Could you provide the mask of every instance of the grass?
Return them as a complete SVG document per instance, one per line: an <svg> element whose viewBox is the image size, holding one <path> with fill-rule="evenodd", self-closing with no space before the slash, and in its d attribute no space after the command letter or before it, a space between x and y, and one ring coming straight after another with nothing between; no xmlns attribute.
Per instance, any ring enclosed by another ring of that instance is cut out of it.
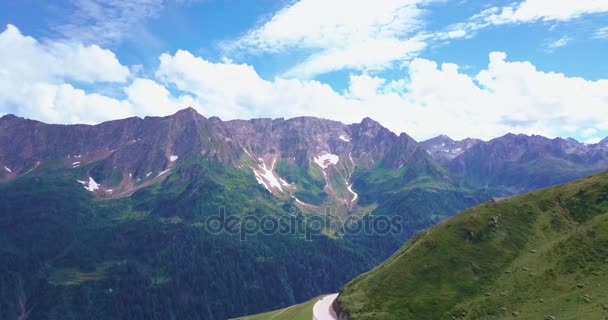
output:
<svg viewBox="0 0 608 320"><path fill-rule="evenodd" d="M293 163L283 160L279 160L276 165L276 172L288 182L297 184L299 187L295 194L301 201L315 205L321 205L326 198L326 194L324 192L325 181L322 172L315 164L311 164L310 171L309 172Z"/></svg>
<svg viewBox="0 0 608 320"><path fill-rule="evenodd" d="M312 320L312 309L315 303L324 296L319 296L304 303L292 306L282 309L261 314L244 317L235 319L236 320Z"/></svg>
<svg viewBox="0 0 608 320"><path fill-rule="evenodd" d="M400 319L544 319L554 316L558 319L605 319L608 314L604 307L608 302L608 234L608 173L603 173L568 184L497 202L490 202L463 212L439 225L420 233L398 252L377 268L355 279L344 288L339 300L352 319ZM498 218L498 226L491 223L493 218Z"/></svg>

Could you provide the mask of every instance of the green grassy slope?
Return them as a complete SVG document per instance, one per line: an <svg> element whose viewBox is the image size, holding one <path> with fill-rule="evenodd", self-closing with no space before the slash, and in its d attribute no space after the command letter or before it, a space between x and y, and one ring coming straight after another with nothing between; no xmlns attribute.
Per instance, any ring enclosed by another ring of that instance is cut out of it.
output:
<svg viewBox="0 0 608 320"><path fill-rule="evenodd" d="M314 304L323 296L319 296L308 301L304 303L292 306L282 309L261 314L244 317L236 319L234 320L308 320L312 319L312 311Z"/></svg>
<svg viewBox="0 0 608 320"><path fill-rule="evenodd" d="M608 315L608 203L608 171L565 185L495 202L490 202L468 210L418 235L382 265L354 280L345 287L338 300L343 312L353 319L512 319L606 319Z"/></svg>

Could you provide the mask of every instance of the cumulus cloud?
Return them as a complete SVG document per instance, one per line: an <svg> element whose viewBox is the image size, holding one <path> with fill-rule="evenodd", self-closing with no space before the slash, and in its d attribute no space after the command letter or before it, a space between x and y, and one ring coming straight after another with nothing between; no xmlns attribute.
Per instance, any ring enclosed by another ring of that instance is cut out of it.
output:
<svg viewBox="0 0 608 320"><path fill-rule="evenodd" d="M127 117L131 115L128 105L124 102L100 94L88 93L69 84L52 84L40 82L28 85L11 87L7 85L6 81L0 80L0 114L9 113L15 113L21 116L53 123L97 123L108 120Z"/></svg>
<svg viewBox="0 0 608 320"><path fill-rule="evenodd" d="M124 90L127 96L127 100L133 110L133 113L142 116L162 116L174 113L187 106L195 107L199 107L198 102L194 100L191 95L184 95L174 98L166 87L158 83L153 80L141 78L137 78Z"/></svg>
<svg viewBox="0 0 608 320"><path fill-rule="evenodd" d="M215 63L193 55L189 51L179 50L174 55L164 54L160 56L160 65L156 73L157 78L167 85L172 86L179 90L193 94L197 99L200 105L200 111L207 115L216 115L226 119L258 117L268 116L279 117L286 117L304 115L320 115L321 107L326 114L336 114L345 109L340 108L346 101L329 86L317 81L305 81L294 79L284 79L278 78L273 81L268 81L261 78L252 66L244 64L237 64L229 62Z"/></svg>
<svg viewBox="0 0 608 320"><path fill-rule="evenodd" d="M34 81L38 80L53 81L60 79L68 79L87 83L102 82L125 82L129 75L129 69L120 63L113 52L103 49L96 45L85 46L78 42L51 41L42 43L31 37L23 35L14 25L8 25L4 31L0 33L0 70L24 81Z"/></svg>
<svg viewBox="0 0 608 320"><path fill-rule="evenodd" d="M53 41L41 42L29 36L24 36L15 26L9 25L0 35L0 113L13 112L25 116L52 122L72 123L77 122L91 123L130 115L124 103L112 98L97 94L91 94L75 87L69 82L76 82L89 84L104 83L125 83L130 75L128 68L120 64L114 53L94 45L87 46L75 42Z"/></svg>
<svg viewBox="0 0 608 320"><path fill-rule="evenodd" d="M417 58L411 62L403 80L393 81L367 75L351 75L349 88L343 93L336 92L321 82L279 78L269 81L260 78L252 66L240 64L211 62L185 51L179 51L174 55L163 54L157 76L166 84L191 93L200 104L201 112L208 115L218 115L226 119L257 117L287 117L305 115L317 116L348 122L355 122L366 116L371 116L396 132L406 131L418 138L427 138L444 132L457 138L472 137L489 138L509 132L555 136L569 132L574 133L580 128L594 127L603 130L608 129L608 118L598 116L598 110L608 109L608 80L591 81L558 73L538 71L530 62L509 62L505 53L497 52L490 54L488 67L474 76L461 73L457 64L445 63L441 65L429 60Z"/></svg>
<svg viewBox="0 0 608 320"><path fill-rule="evenodd" d="M421 6L431 1L425 0L350 1L344 0L329 1L314 0L302 0L284 8L259 26L228 46L232 50L246 50L250 52L281 53L293 49L304 50L311 53L304 61L286 72L285 76L291 77L310 78L316 75L342 69L379 70L389 67L392 63L415 55L426 47L426 43L413 35L423 26Z"/></svg>

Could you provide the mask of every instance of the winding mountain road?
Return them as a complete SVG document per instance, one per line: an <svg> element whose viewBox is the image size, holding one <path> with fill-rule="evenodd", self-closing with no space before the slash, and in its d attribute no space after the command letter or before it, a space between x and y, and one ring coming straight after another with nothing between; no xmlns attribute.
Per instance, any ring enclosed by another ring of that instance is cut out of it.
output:
<svg viewBox="0 0 608 320"><path fill-rule="evenodd" d="M312 320L337 320L336 315L332 308L332 304L338 296L338 294L332 294L323 297L317 301L313 307L313 315Z"/></svg>

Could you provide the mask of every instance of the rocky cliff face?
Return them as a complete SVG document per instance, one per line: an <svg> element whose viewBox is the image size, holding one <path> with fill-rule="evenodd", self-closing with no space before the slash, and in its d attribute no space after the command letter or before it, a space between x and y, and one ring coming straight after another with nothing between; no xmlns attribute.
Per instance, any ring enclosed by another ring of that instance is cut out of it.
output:
<svg viewBox="0 0 608 320"><path fill-rule="evenodd" d="M263 119L223 121L218 118L205 118L189 107L167 117L132 118L107 122L97 125L52 125L8 115L0 118L0 164L4 172L0 177L1 181L10 181L19 176L49 167L69 168L77 172L84 187L100 196L113 196L128 195L139 188L160 180L181 162L203 159L250 171L262 185L275 195L292 196L297 186L277 172L277 165L284 164L294 166L325 182L324 191L331 197L352 206L359 196L352 188L350 176L358 165L367 169L379 164L397 169L412 160L430 159L416 141L404 134L398 136L368 117L358 124L345 125L339 122L309 117L289 119Z"/></svg>
<svg viewBox="0 0 608 320"><path fill-rule="evenodd" d="M461 155L474 146L482 141L478 139L474 139L468 138L460 141L456 141L445 135L441 135L420 143L427 152L436 160L442 163L447 163Z"/></svg>

